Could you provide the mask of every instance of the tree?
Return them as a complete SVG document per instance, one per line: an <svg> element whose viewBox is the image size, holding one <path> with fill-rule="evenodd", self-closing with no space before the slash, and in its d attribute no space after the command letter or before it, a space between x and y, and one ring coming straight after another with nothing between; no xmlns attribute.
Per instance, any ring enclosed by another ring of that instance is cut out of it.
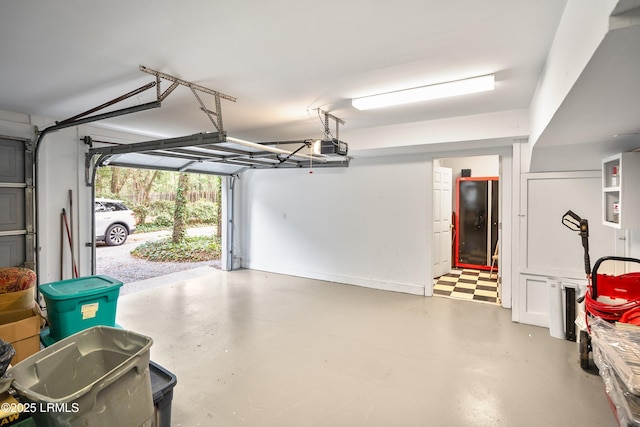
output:
<svg viewBox="0 0 640 427"><path fill-rule="evenodd" d="M112 170L111 180L110 187L111 193L115 195L119 195L123 187L133 172L131 169L121 168L117 167L113 167Z"/></svg>
<svg viewBox="0 0 640 427"><path fill-rule="evenodd" d="M111 171L111 175L110 190L112 194L116 194L118 193L121 186L119 177L120 179L119 169L117 168L112 168Z"/></svg>
<svg viewBox="0 0 640 427"><path fill-rule="evenodd" d="M187 193L189 185L189 179L190 177L188 173L182 173L179 175L178 186L176 192L176 198L174 216L174 223L172 239L173 243L177 244L183 241L186 234L187 216L187 202L188 200Z"/></svg>
<svg viewBox="0 0 640 427"><path fill-rule="evenodd" d="M143 190L142 204L147 205L150 203L150 195L153 184L157 177L159 172L158 170L154 170L150 177L144 185Z"/></svg>

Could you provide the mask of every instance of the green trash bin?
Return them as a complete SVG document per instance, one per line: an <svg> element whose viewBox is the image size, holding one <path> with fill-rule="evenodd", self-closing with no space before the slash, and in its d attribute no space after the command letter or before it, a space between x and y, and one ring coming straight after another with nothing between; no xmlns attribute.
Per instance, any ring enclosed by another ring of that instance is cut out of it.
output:
<svg viewBox="0 0 640 427"><path fill-rule="evenodd" d="M154 405L149 371L151 338L131 331L103 326L96 326L80 332L55 343L7 370L6 376L13 379L12 386L21 398L21 402L28 402L37 427L88 426L151 426L154 418Z"/></svg>
<svg viewBox="0 0 640 427"><path fill-rule="evenodd" d="M40 285L40 290L44 297L46 303L49 326L48 334L50 341L44 344L58 341L93 326L115 326L117 301L122 282L104 275L95 275Z"/></svg>

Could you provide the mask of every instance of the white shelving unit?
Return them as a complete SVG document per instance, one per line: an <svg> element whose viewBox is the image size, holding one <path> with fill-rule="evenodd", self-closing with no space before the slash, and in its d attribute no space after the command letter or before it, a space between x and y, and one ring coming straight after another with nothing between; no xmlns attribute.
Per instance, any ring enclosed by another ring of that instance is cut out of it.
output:
<svg viewBox="0 0 640 427"><path fill-rule="evenodd" d="M602 212L603 224L618 229L640 229L640 152L625 152L608 157L602 161Z"/></svg>

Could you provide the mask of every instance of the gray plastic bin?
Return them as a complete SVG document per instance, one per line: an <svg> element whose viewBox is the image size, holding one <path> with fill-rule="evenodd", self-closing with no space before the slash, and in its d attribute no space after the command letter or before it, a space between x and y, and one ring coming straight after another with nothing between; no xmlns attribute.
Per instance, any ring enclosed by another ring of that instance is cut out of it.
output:
<svg viewBox="0 0 640 427"><path fill-rule="evenodd" d="M154 420L154 427L171 427L171 407L173 395L173 390L177 382L177 377L173 374L155 362L151 361L149 366L150 372L151 384L155 409Z"/></svg>
<svg viewBox="0 0 640 427"><path fill-rule="evenodd" d="M103 326L96 326L68 337L29 357L7 371L6 376L14 379L12 386L23 399L32 403L34 421L39 427L60 426L147 426L152 424L154 409L149 370L151 338L126 330Z"/></svg>

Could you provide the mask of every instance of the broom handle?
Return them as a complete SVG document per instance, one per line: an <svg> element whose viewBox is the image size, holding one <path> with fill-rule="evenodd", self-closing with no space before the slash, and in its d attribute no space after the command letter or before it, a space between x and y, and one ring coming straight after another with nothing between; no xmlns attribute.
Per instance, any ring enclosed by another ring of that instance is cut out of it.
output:
<svg viewBox="0 0 640 427"><path fill-rule="evenodd" d="M71 249L72 247L72 243L70 231L69 226L67 219L66 210L64 209L63 208L62 213L63 219L67 234L67 236ZM75 262L75 258L73 256L73 250L71 251L72 259L72 266L74 278L78 278L79 276L77 267Z"/></svg>

